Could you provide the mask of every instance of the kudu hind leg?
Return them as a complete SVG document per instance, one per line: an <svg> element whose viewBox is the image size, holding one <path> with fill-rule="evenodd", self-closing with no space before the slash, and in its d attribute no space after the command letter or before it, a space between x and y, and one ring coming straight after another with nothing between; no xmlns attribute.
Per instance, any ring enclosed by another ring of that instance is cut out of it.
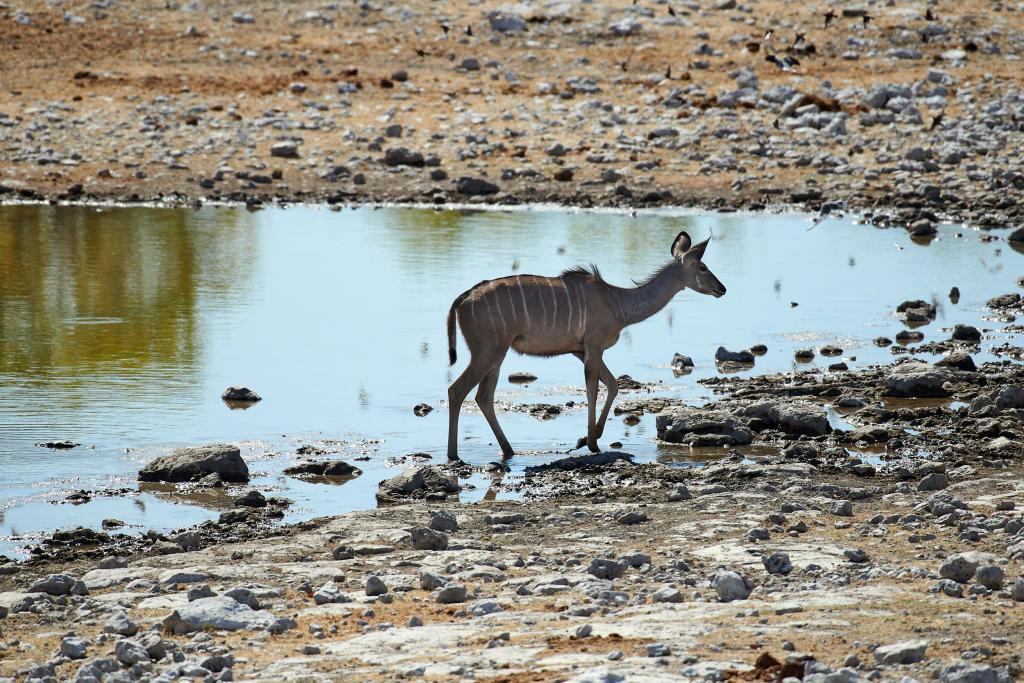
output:
<svg viewBox="0 0 1024 683"><path fill-rule="evenodd" d="M473 355L467 368L452 384L448 389L449 407L449 428L447 454L448 460L458 460L457 447L459 414L463 403L471 390L481 382L493 364L490 358L486 359Z"/></svg>
<svg viewBox="0 0 1024 683"><path fill-rule="evenodd" d="M607 394L604 405L596 426L596 438L601 438L603 435L604 428L614 400L618 392L618 385L615 377L601 358L600 373L600 380L605 385Z"/></svg>
<svg viewBox="0 0 1024 683"><path fill-rule="evenodd" d="M492 430L505 458L513 457L514 452L498 422L495 412L493 401L496 388L500 375L501 359L497 364L492 368L480 383L475 399L477 404Z"/></svg>

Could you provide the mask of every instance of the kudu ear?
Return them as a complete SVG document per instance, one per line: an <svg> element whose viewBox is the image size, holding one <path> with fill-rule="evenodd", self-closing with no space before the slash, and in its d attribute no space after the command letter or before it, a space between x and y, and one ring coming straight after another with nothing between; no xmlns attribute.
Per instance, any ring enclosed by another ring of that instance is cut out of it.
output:
<svg viewBox="0 0 1024 683"><path fill-rule="evenodd" d="M706 248L710 240L710 236L709 238L693 246L686 252L685 256L698 260L702 259Z"/></svg>
<svg viewBox="0 0 1024 683"><path fill-rule="evenodd" d="M677 258L681 258L691 245L691 238L684 230L678 234L673 243L671 249L672 255Z"/></svg>

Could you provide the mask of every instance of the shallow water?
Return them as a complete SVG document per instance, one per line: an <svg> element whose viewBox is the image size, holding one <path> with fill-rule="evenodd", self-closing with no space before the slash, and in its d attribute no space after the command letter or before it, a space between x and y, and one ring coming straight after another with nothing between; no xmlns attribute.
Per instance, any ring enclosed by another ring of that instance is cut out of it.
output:
<svg viewBox="0 0 1024 683"><path fill-rule="evenodd" d="M372 506L377 482L408 464L388 459L424 451L443 461L447 426L446 389L469 355L461 343L457 367L448 369L444 317L453 298L480 280L516 273L554 274L571 265L593 262L616 285L644 277L667 260L672 237L685 228L696 241L714 234L704 260L729 289L721 300L685 291L654 318L628 329L604 358L614 373L662 384L665 392L698 402L711 396L696 380L716 374L713 358L719 344L734 350L765 342L770 350L749 373L825 367L839 358L818 358L809 365L792 361L795 348L839 344L851 369L893 359L889 350L875 348L870 340L902 329L891 312L904 299L923 298L939 303L939 319L922 329L926 342L949 336L939 330L960 322L999 329L982 318L986 299L1015 289L1024 261L1005 241L985 243L977 232L947 225L929 245L915 244L903 233L831 219L815 227L801 215L638 215L533 210L508 212L287 208L250 213L234 208L180 209L0 206L0 552L9 552L39 532L116 517L136 528L171 529L217 516L218 500L193 500L159 491L138 492L135 474L143 462L176 446L221 441L241 442L259 488L294 499L288 520ZM582 398L582 367L574 357L534 358L510 355L503 368L497 401L561 403ZM498 415L519 456L512 471L556 457L585 432L585 413L577 408L546 422L517 412ZM299 444L332 441L343 456L362 457L363 476L342 485L312 484L281 475ZM639 458L694 465L707 456L656 446L652 417L631 428L610 417L603 444L618 440ZM475 465L498 459L492 435L470 400L461 422L461 456ZM219 397L228 385L247 385L265 398L249 410L231 410ZM126 496L101 496L77 506L60 502L72 490L130 489ZM667 366L675 351L692 356L696 371L676 378ZM540 379L523 387L503 379L513 370L530 370ZM67 439L84 445L66 452L39 448L34 443ZM484 497L488 480L480 476L462 499ZM411 407L425 401L436 408L426 417L414 417ZM963 294L955 306L946 296L954 284ZM983 350L1006 341L999 335L983 342Z"/></svg>

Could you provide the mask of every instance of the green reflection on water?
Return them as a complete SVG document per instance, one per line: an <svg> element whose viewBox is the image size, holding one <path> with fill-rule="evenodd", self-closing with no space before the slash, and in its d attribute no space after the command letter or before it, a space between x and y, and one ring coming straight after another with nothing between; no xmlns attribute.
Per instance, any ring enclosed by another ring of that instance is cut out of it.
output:
<svg viewBox="0 0 1024 683"><path fill-rule="evenodd" d="M118 370L190 368L196 364L201 342L198 301L203 297L217 298L231 288L247 287L255 267L256 241L251 217L243 211L188 211L145 208L102 210L86 207L11 206L0 209L0 373L31 384L54 378L70 380Z"/></svg>

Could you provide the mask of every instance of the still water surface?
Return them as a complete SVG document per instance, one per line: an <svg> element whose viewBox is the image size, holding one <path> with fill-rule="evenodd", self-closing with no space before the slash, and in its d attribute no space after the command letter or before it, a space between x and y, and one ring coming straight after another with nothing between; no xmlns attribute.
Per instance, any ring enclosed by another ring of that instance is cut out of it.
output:
<svg viewBox="0 0 1024 683"><path fill-rule="evenodd" d="M447 425L446 388L469 354L460 342L459 365L448 369L444 318L454 296L481 280L516 273L554 274L577 263L596 263L608 281L623 285L647 275L667 260L672 237L685 228L696 241L714 235L704 260L729 289L721 300L685 291L654 318L628 329L604 358L614 373L663 384L665 392L698 402L711 396L696 380L716 374L713 356L719 344L735 350L764 342L770 349L751 372L792 371L794 349L837 342L855 367L891 360L890 350L873 347L871 339L901 330L891 311L906 298L937 301L939 319L923 329L927 341L949 336L939 330L959 322L998 328L982 319L986 298L1014 290L1024 259L1003 241L987 243L974 231L946 225L929 245L915 244L903 233L831 219L811 230L807 217L796 215L639 215L550 211L483 212L398 209L329 211L307 207L250 212L232 208L184 209L0 206L0 552L11 552L38 533L79 523L96 527L111 516L135 528L171 529L217 516L219 499L188 499L138 487L134 476L141 464L175 446L222 441L240 442L259 488L294 499L289 519L372 506L376 482L405 466L393 458L424 451L443 461ZM581 401L582 367L573 357L541 359L509 355L496 400L517 403ZM569 412L546 422L516 412L498 415L517 452L512 471L556 457L585 432L585 412ZM342 486L306 483L283 475L299 444L332 441L344 457L362 457L363 476ZM655 445L653 418L632 428L611 417L603 444L617 440L643 460L688 461L688 453ZM481 415L467 412L462 419L460 455L475 465L497 460L498 450ZM250 410L230 410L219 398L228 385L247 385L265 398ZM130 495L98 496L79 506L61 502L71 490L112 491L125 488ZM690 355L698 366L692 374L675 378L667 366L674 352ZM532 371L540 380L523 388L503 380L511 370ZM84 446L55 452L33 444L68 439ZM462 500L483 498L487 480L481 477ZM437 409L425 417L414 417L411 407L424 401ZM956 306L946 296L954 284L963 294ZM819 357L812 368L836 361ZM1004 342L997 334L984 348Z"/></svg>

